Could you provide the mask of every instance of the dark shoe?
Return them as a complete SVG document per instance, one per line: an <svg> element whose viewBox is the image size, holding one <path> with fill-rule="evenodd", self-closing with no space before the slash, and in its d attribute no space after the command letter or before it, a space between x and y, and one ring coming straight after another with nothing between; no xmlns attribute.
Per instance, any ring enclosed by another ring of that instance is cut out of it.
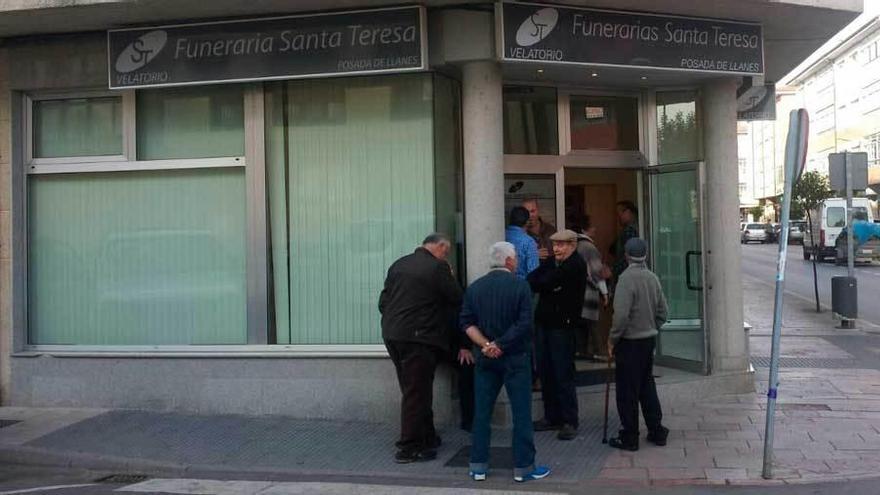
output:
<svg viewBox="0 0 880 495"><path fill-rule="evenodd" d="M614 448L634 452L639 450L638 442L626 442L619 437L609 439L608 445Z"/></svg>
<svg viewBox="0 0 880 495"><path fill-rule="evenodd" d="M558 432L557 437L558 440L567 441L575 439L577 436L577 429L569 424L563 424L563 425Z"/></svg>
<svg viewBox="0 0 880 495"><path fill-rule="evenodd" d="M442 444L442 440L440 436L439 435L435 435L432 440L428 444L428 448L431 449L435 449L441 446Z"/></svg>
<svg viewBox="0 0 880 495"><path fill-rule="evenodd" d="M554 424L550 423L544 419L536 421L533 422L533 430L536 432L549 431L553 431L561 429L562 425L558 424Z"/></svg>
<svg viewBox="0 0 880 495"><path fill-rule="evenodd" d="M434 440L428 443L427 448L433 448L435 449L442 445L442 440L440 436L435 435ZM401 450L404 446L404 443L401 439L395 442L395 447Z"/></svg>
<svg viewBox="0 0 880 495"><path fill-rule="evenodd" d="M649 432L647 436L647 441L651 442L658 446L665 446L667 443L667 438L669 433L669 429L662 426L656 430Z"/></svg>
<svg viewBox="0 0 880 495"><path fill-rule="evenodd" d="M421 451L407 450L399 450L395 456L395 462L399 464L404 464L429 461L435 459L437 455L436 450L432 449L426 449Z"/></svg>

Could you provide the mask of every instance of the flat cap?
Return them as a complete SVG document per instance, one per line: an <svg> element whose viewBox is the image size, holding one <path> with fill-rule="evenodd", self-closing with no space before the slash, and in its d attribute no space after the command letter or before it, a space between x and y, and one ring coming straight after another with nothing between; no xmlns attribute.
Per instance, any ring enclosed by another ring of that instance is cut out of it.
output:
<svg viewBox="0 0 880 495"><path fill-rule="evenodd" d="M577 241L577 234L571 230L566 229L557 232L553 234L550 238L551 241L568 242L573 242Z"/></svg>

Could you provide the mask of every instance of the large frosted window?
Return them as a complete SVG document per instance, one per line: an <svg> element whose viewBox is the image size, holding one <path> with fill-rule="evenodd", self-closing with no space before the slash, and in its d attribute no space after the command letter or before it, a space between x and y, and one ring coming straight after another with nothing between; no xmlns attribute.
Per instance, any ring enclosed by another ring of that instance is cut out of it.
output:
<svg viewBox="0 0 880 495"><path fill-rule="evenodd" d="M428 73L398 76L354 78L276 83L267 87L267 162L275 334L277 343L314 344L381 344L380 317L376 306L388 266L401 255L414 251L426 234L436 229L435 207L447 210L456 206L447 200L435 200L435 186L440 194L452 194L457 174L447 165L435 184L432 77ZM438 164L455 161L454 150L438 154ZM447 227L453 223L447 214L440 223Z"/></svg>
<svg viewBox="0 0 880 495"><path fill-rule="evenodd" d="M244 169L236 168L165 171L34 175L29 177L28 244L28 321L31 344L246 344L246 319Z"/></svg>
<svg viewBox="0 0 880 495"><path fill-rule="evenodd" d="M97 97L89 98L38 100L33 102L33 158L45 158L118 155L123 154L122 121L122 97Z"/></svg>
<svg viewBox="0 0 880 495"><path fill-rule="evenodd" d="M692 91L675 91L671 92L658 92L656 98L658 127L657 134L659 163L666 164L700 160L701 156L700 149L701 130L697 110L696 93Z"/></svg>
<svg viewBox="0 0 880 495"><path fill-rule="evenodd" d="M241 85L218 85L216 86L147 90L137 91L137 156L139 160L244 156L244 138L243 95Z"/></svg>

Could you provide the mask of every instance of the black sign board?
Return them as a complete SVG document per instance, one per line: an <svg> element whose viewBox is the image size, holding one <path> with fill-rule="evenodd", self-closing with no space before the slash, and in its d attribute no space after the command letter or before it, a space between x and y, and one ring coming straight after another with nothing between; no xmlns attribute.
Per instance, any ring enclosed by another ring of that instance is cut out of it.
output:
<svg viewBox="0 0 880 495"><path fill-rule="evenodd" d="M184 85L205 83L412 71L426 69L425 15L423 7L414 6L351 12L305 15L247 20L115 30L108 31L109 88L124 88Z"/></svg>
<svg viewBox="0 0 880 495"><path fill-rule="evenodd" d="M737 120L747 121L776 120L776 97L775 84L771 83L755 86L751 82L752 77L744 77L741 82L737 90Z"/></svg>
<svg viewBox="0 0 880 495"><path fill-rule="evenodd" d="M502 60L548 63L579 64L599 66L605 65L736 74L762 74L764 70L762 28L760 24L733 21L568 7L516 2L505 2L497 7L503 11L497 16L502 30L500 47Z"/></svg>

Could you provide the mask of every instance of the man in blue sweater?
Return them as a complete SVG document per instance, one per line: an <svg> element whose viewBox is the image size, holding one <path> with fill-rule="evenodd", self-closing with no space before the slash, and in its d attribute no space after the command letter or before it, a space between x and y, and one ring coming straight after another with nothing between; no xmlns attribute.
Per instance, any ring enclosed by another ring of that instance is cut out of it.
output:
<svg viewBox="0 0 880 495"><path fill-rule="evenodd" d="M516 251L517 259L517 268L515 274L518 278L525 280L528 274L538 267L539 263L539 257L537 243L529 234L526 230L526 226L529 220L529 211L520 205L511 209L509 217L509 224L506 229L505 236L505 240L513 245Z"/></svg>
<svg viewBox="0 0 880 495"><path fill-rule="evenodd" d="M520 482L544 478L550 474L549 468L534 465L535 452L531 414L531 370L532 298L529 284L515 276L517 265L517 254L513 245L507 242L497 242L490 248L491 271L470 285L465 294L460 318L461 328L474 344L476 360L475 373L475 411L472 432L472 443L470 463L470 475L476 482L487 478L491 429L490 422L496 399L503 384L509 397L513 424L512 444L514 459L514 480Z"/></svg>

